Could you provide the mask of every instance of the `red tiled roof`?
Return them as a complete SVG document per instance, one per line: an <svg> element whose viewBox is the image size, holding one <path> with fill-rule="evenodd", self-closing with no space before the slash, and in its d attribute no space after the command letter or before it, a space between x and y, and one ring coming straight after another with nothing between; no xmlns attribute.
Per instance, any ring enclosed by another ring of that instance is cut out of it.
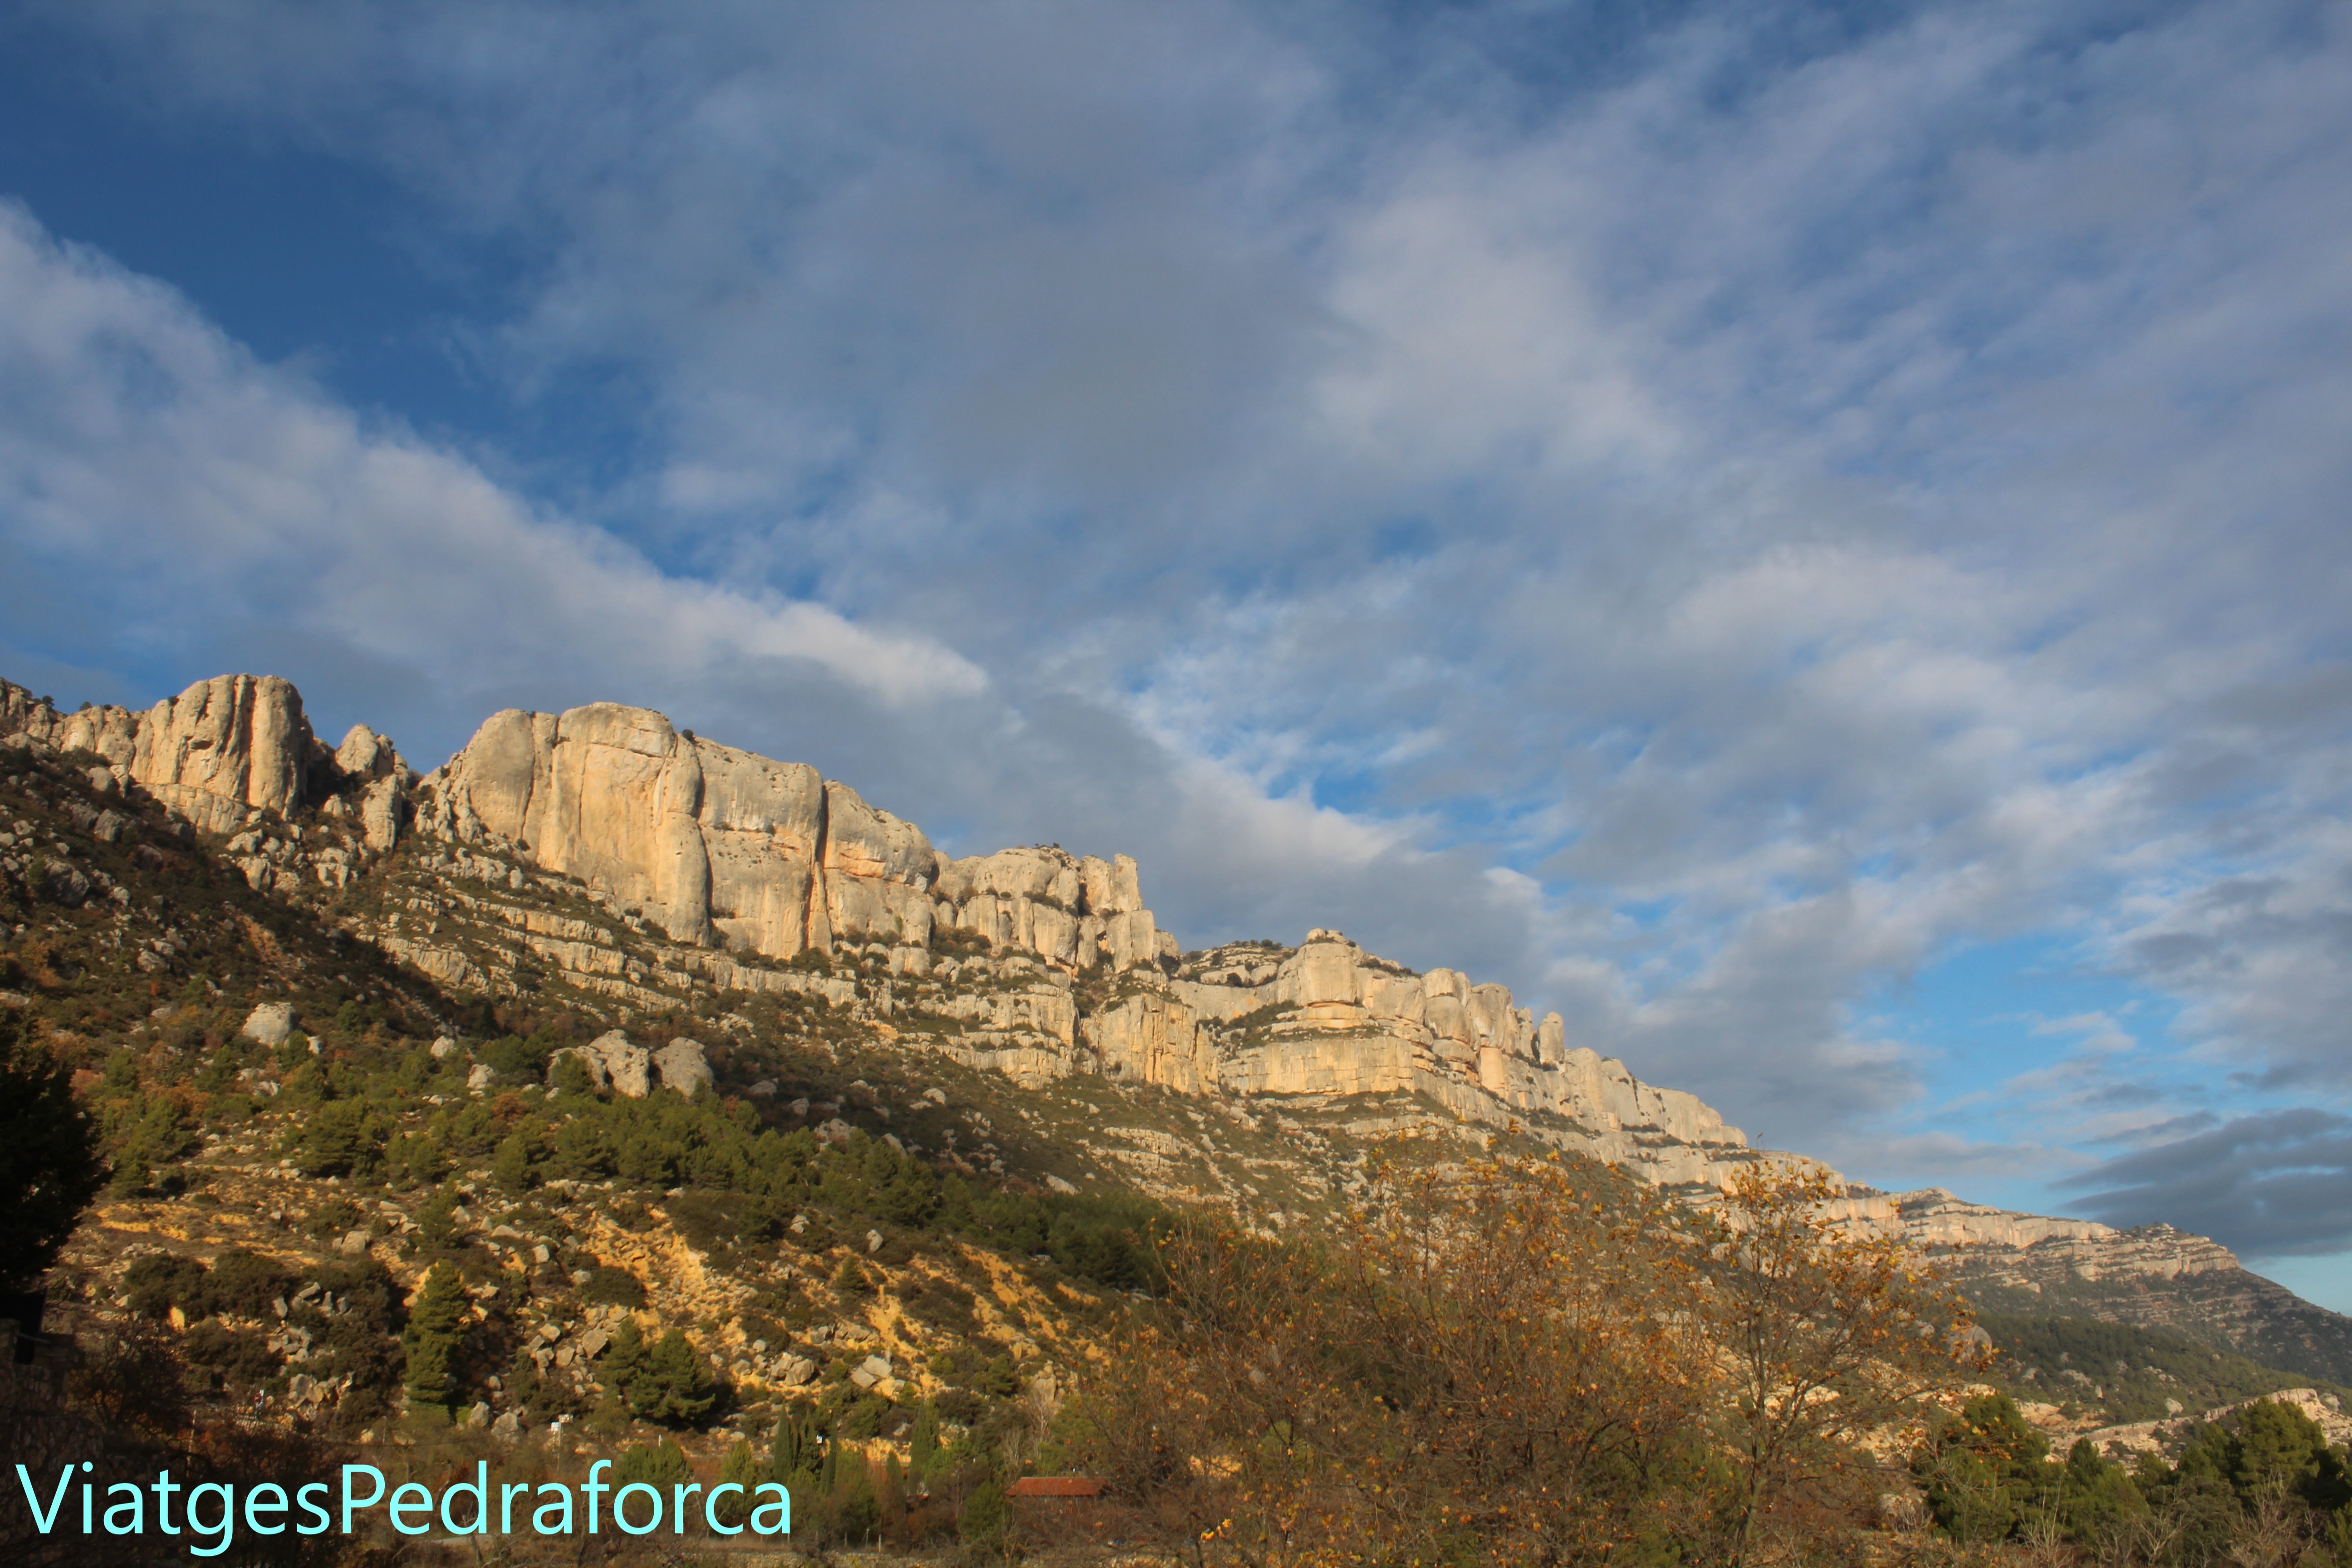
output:
<svg viewBox="0 0 2352 1568"><path fill-rule="evenodd" d="M1088 1498L1100 1496L1107 1483L1099 1479L1074 1477L1030 1477L1015 1480L1007 1489L1007 1496L1013 1498Z"/></svg>

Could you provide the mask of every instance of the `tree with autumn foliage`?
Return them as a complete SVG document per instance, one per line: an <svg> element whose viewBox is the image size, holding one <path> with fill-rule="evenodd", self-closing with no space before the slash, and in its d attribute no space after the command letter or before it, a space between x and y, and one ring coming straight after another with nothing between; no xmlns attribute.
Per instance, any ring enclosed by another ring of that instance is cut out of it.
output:
<svg viewBox="0 0 2352 1568"><path fill-rule="evenodd" d="M1469 1167L1401 1173L1383 1180L1335 1238L1280 1244L1199 1220L1163 1239L1169 1293L1102 1413L1078 1415L1097 1435L1093 1461L1194 1555L1266 1564L1350 1560L1534 1562L1593 1556L1659 1531L1662 1515L1645 1504L1665 1477L1696 1473L1700 1412L1712 1373L1694 1216L1602 1169L1577 1163L1483 1162Z"/></svg>
<svg viewBox="0 0 2352 1568"><path fill-rule="evenodd" d="M1722 1394L1712 1426L1730 1476L1717 1514L1716 1556L1734 1568L1749 1562L1775 1526L1802 1533L1810 1527L1801 1515L1857 1489L1871 1494L1889 1456L1912 1451L1938 1411L1954 1402L1968 1376L1982 1372L1965 1303L1927 1271L1896 1229L1871 1227L1848 1212L1846 1189L1818 1167L1759 1162L1743 1168L1725 1185L1707 1253L1707 1321L1721 1360Z"/></svg>
<svg viewBox="0 0 2352 1568"><path fill-rule="evenodd" d="M1068 1416L1086 1462L1189 1561L1276 1565L1346 1562L1530 1563L1665 1558L1745 1564L1763 1543L1843 1526L1846 1488L1899 1453L1926 1398L1959 1373L1953 1303L1894 1244L1849 1232L1825 1184L1799 1171L1763 1167L1744 1173L1712 1208L1695 1207L1582 1161L1490 1161L1387 1175L1332 1236L1281 1242L1197 1217L1160 1238L1167 1287L1113 1377Z"/></svg>

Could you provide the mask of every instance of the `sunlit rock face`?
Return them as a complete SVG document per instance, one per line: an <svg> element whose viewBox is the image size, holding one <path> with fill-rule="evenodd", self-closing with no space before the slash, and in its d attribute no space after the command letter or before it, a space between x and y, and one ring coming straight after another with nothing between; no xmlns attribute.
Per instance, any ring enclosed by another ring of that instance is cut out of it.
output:
<svg viewBox="0 0 2352 1568"><path fill-rule="evenodd" d="M0 737L19 738L64 753L85 752L101 759L120 784L138 785L205 833L232 833L256 809L283 816L374 784L384 801L394 801L407 772L389 742L369 731L362 745L357 733L345 743L362 770L350 773L313 734L296 687L278 677L226 675L201 681L142 711L99 704L68 714L13 684L0 681Z"/></svg>
<svg viewBox="0 0 2352 1568"><path fill-rule="evenodd" d="M936 852L922 831L803 764L776 761L680 732L652 710L598 703L553 715L509 710L491 716L457 756L417 785L417 823L442 838L509 845L544 870L577 879L655 923L673 941L784 958L848 942L928 947L935 926L968 930L1073 971L1106 957L1118 970L1157 963L1174 950L1141 902L1134 860L1072 857L1055 848L1012 849L956 861Z"/></svg>

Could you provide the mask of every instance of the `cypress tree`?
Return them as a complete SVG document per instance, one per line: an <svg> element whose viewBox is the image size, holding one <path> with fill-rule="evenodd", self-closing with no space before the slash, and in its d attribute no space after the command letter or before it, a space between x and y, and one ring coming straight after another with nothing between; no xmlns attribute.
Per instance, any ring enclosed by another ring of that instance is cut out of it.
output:
<svg viewBox="0 0 2352 1568"><path fill-rule="evenodd" d="M835 1482L831 1493L832 1510L836 1527L848 1538L871 1540L880 1526L881 1508L869 1469L862 1453L853 1450L842 1455L838 1462ZM836 1441L829 1447L838 1450L845 1446Z"/></svg>
<svg viewBox="0 0 2352 1568"><path fill-rule="evenodd" d="M908 1468L911 1480L917 1491L927 1490L929 1481L940 1463L939 1420L934 1404L927 1399L919 1409L911 1436Z"/></svg>
<svg viewBox="0 0 2352 1568"><path fill-rule="evenodd" d="M741 1492L728 1495L712 1505L712 1512L722 1524L740 1527L745 1523L751 1510L755 1486L761 1478L749 1441L740 1437L723 1460L713 1489L731 1484L741 1488Z"/></svg>
<svg viewBox="0 0 2352 1568"><path fill-rule="evenodd" d="M448 1405L456 1394L454 1364L462 1339L462 1323L467 1302L458 1270L445 1263L436 1265L427 1275L402 1336L407 1364L404 1381L411 1402Z"/></svg>

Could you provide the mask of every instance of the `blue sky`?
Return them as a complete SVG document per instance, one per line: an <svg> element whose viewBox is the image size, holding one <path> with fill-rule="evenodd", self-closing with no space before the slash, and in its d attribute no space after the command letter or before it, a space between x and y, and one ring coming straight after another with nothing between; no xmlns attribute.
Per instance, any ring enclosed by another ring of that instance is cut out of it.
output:
<svg viewBox="0 0 2352 1568"><path fill-rule="evenodd" d="M1137 855L1161 920L1190 943L1336 925L1391 957L1498 978L1649 1079L1698 1091L1754 1135L1894 1189L1931 1184L2024 1208L2202 1228L2320 1301L2352 1309L2352 7L2320 4L1766 5L954 5L29 4L0 16L0 672L67 700L143 701L226 668L294 678L324 731L368 721L431 767L495 707L642 701L703 732L821 766L962 852L1033 840Z"/></svg>

